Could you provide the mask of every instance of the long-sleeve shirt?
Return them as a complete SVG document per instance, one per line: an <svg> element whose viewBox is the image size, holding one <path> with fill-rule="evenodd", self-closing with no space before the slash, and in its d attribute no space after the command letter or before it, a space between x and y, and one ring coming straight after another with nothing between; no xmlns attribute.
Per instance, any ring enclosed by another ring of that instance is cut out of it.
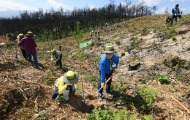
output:
<svg viewBox="0 0 190 120"><path fill-rule="evenodd" d="M58 89L58 93L61 94L63 94L64 91L62 91L62 88L67 86L64 85L66 84L63 79L63 76L61 76L61 77L57 79L55 83L55 87ZM77 89L81 92L82 92L82 87L80 83L78 82L77 82L72 85L76 85Z"/></svg>
<svg viewBox="0 0 190 120"><path fill-rule="evenodd" d="M26 51L26 53L32 54L30 53L35 53L36 52L36 48L37 46L33 38L34 37L27 37L29 36L25 37L20 41L19 41L18 45L20 46L24 46L24 50Z"/></svg>
<svg viewBox="0 0 190 120"><path fill-rule="evenodd" d="M111 60L109 60L105 57L107 56L105 55L101 58L100 63L99 69L100 71L100 80L102 83L105 82L105 78L106 74L111 74L113 71L113 67L116 68L118 67L119 60L119 56L116 54L114 54Z"/></svg>
<svg viewBox="0 0 190 120"><path fill-rule="evenodd" d="M180 14L180 11L178 7L176 7L172 9L172 14L175 15L176 14Z"/></svg>
<svg viewBox="0 0 190 120"><path fill-rule="evenodd" d="M60 51L56 50L55 55L51 55L51 59L52 61L55 60L57 62L60 58L60 57L62 54Z"/></svg>

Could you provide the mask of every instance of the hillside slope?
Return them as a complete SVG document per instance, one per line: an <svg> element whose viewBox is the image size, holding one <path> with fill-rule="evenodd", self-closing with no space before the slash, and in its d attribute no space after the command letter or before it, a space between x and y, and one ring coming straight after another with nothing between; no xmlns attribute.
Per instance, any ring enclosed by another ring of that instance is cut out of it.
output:
<svg viewBox="0 0 190 120"><path fill-rule="evenodd" d="M3 49L6 54L6 61L0 56L0 90L2 91L0 94L0 119L21 119L55 119L62 120L69 119L71 120L86 119L89 113L93 113L92 110L96 108L104 108L103 103L113 110L125 109L132 114L137 114L136 119L143 119L144 114L147 114L158 120L177 120L181 119L186 120L190 119L190 114L174 100L175 98L188 108L190 108L190 92L189 87L190 71L190 41L190 26L189 15L185 16L171 27L171 26L165 24L166 15L158 15L154 16L147 16L133 19L109 26L109 31L100 30L101 38L100 42L96 42L96 37L93 37L93 44L80 50L78 42L72 37L60 40L38 43L38 57L40 65L40 69L35 69L32 65L32 63L25 62L20 53L19 59L14 59L14 50L10 48L9 49L3 48ZM99 74L98 70L100 57L103 55L103 49L105 45L113 45L116 51L120 56L120 62L117 74L113 78L112 86L114 95L114 100L106 100L102 102L97 102L97 85ZM53 85L55 80L66 72L68 70L78 71L80 75L80 80L83 85L85 93L85 97L84 100L78 92L75 96L71 96L70 102L65 102L62 100L51 100L51 95L53 91ZM158 95L150 110L143 109L141 104L138 103L136 96L138 92L136 91L142 87L154 88L158 91ZM57 47L62 46L64 68L62 70L56 67L50 60L50 55L45 52ZM89 33L84 33L83 41L89 40L90 36ZM166 84L161 82L169 81Z"/></svg>

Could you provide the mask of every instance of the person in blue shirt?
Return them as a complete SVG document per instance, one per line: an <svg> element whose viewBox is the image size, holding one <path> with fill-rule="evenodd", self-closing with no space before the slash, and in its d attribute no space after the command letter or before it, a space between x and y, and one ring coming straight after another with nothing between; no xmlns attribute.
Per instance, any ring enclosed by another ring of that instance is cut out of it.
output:
<svg viewBox="0 0 190 120"><path fill-rule="evenodd" d="M99 68L100 77L100 81L98 83L98 93L99 93L98 97L99 101L102 101L103 96L102 91L103 93L103 89L100 88L105 88L105 83L106 85L106 89L107 97L109 98L113 96L110 94L110 90L112 79L110 79L106 84L105 81L107 80L112 76L113 70L117 68L118 67L119 59L119 55L115 53L114 52L114 47L112 46L106 46L105 49L105 55L101 58Z"/></svg>
<svg viewBox="0 0 190 120"><path fill-rule="evenodd" d="M180 20L181 16L181 14L179 8L179 4L177 4L176 3L175 8L172 9L172 15L171 24L170 22L171 26L173 23L174 18L177 23L177 16Z"/></svg>

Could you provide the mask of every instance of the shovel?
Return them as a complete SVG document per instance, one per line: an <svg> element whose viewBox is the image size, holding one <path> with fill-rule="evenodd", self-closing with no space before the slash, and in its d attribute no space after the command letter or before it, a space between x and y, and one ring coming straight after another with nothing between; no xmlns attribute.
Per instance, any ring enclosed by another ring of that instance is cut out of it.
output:
<svg viewBox="0 0 190 120"><path fill-rule="evenodd" d="M114 70L112 75L106 80L105 84L106 86L107 82L109 82L112 77L113 75L114 77L114 74L118 73ZM99 92L103 89L102 85L101 88L97 91Z"/></svg>

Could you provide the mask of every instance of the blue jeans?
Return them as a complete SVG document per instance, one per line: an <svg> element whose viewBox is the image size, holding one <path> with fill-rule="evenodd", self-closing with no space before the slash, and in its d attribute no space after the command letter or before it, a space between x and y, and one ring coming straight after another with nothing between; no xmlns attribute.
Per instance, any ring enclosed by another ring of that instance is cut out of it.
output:
<svg viewBox="0 0 190 120"><path fill-rule="evenodd" d="M28 55L28 61L31 62L31 60L32 62L31 57L33 57L34 63L37 68L38 66L38 61L37 56L37 52L33 52L35 53L27 53Z"/></svg>

